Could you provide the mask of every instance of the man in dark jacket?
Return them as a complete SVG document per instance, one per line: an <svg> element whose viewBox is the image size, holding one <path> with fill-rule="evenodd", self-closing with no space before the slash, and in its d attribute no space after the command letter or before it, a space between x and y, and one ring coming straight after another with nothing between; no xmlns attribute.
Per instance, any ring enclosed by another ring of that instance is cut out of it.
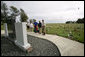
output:
<svg viewBox="0 0 85 57"><path fill-rule="evenodd" d="M38 29L39 27L39 32L41 35L42 24L39 20Z"/></svg>

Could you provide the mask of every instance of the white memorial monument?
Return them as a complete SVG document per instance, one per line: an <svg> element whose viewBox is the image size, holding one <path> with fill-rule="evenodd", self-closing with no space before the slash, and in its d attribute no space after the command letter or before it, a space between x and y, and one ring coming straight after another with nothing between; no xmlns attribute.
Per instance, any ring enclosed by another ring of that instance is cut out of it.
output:
<svg viewBox="0 0 85 57"><path fill-rule="evenodd" d="M30 51L31 45L28 43L27 38L27 31L26 22L21 22L23 23L15 23L16 38L15 43L15 44L21 48L22 50L26 51L26 50Z"/></svg>

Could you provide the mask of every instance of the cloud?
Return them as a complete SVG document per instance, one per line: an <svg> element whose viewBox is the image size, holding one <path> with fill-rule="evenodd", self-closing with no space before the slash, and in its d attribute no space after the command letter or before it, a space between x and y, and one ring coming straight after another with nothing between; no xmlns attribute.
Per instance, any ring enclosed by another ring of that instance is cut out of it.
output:
<svg viewBox="0 0 85 57"><path fill-rule="evenodd" d="M60 23L64 23L68 20L77 20L79 18L83 18L84 16L84 1L5 1L5 3L9 6L13 5L14 6L18 8L19 10L21 8L26 12L30 19L33 19L31 18L39 20L44 19L47 21L45 22L53 22Z"/></svg>

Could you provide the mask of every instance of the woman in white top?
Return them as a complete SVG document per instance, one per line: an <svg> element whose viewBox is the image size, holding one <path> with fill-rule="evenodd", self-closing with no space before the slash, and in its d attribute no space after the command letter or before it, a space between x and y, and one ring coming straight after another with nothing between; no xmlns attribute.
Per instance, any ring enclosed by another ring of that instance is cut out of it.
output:
<svg viewBox="0 0 85 57"><path fill-rule="evenodd" d="M32 33L34 26L33 28L33 23L30 23L30 29Z"/></svg>

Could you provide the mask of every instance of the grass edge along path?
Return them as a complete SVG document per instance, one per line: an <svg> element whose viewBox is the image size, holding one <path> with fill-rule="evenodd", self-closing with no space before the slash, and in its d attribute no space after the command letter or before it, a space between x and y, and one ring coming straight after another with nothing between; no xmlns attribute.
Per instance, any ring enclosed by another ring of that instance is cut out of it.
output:
<svg viewBox="0 0 85 57"><path fill-rule="evenodd" d="M53 23L49 23L51 24L46 24L46 32L47 34L51 34L60 36L74 40L79 42L84 43L84 24L61 24ZM69 38L68 35L71 30L72 34L72 38Z"/></svg>

